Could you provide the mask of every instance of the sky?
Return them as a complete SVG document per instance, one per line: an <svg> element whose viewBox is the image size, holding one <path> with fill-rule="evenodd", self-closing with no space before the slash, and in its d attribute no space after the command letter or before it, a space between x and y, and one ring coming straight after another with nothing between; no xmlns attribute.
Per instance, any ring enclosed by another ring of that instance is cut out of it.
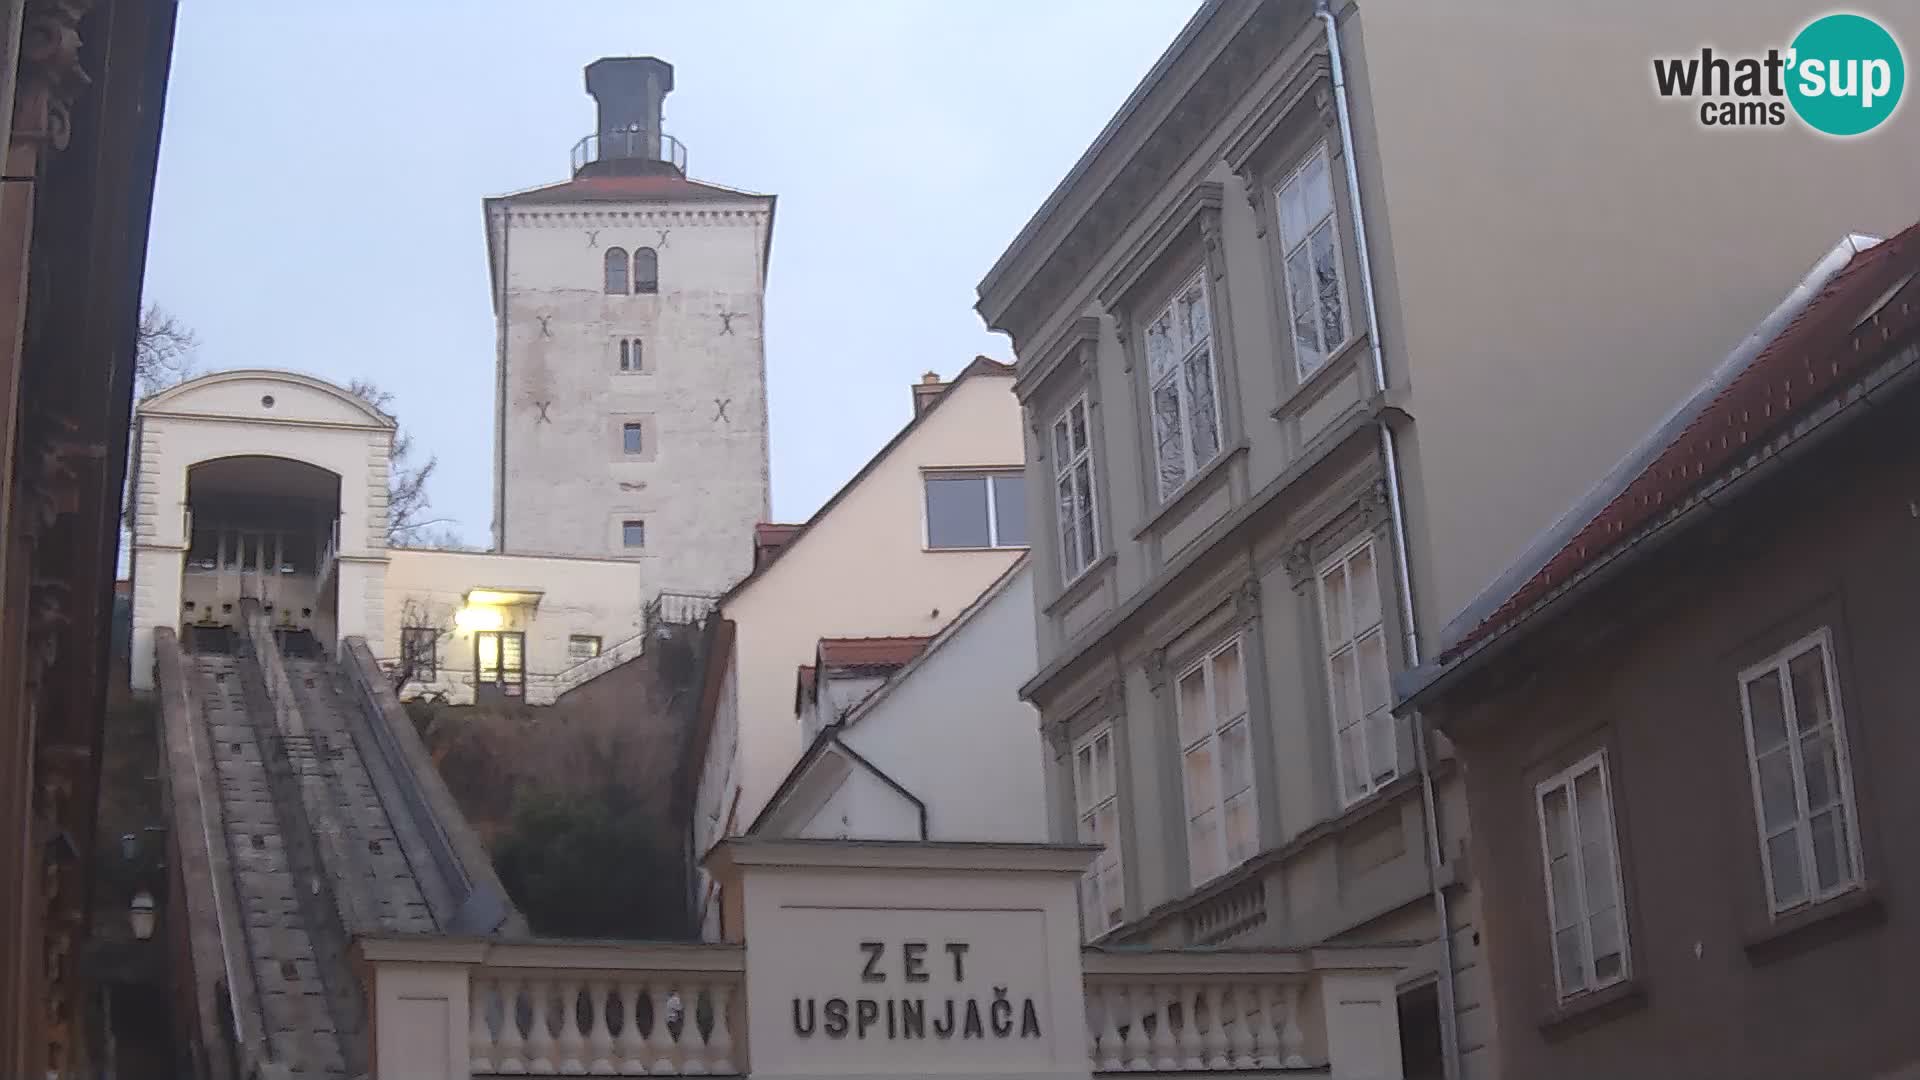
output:
<svg viewBox="0 0 1920 1080"><path fill-rule="evenodd" d="M485 543L490 530L494 345L481 198L567 178L569 148L594 125L581 69L601 55L657 55L676 66L663 126L687 145L692 177L779 196L766 313L774 518L804 521L911 417L909 385L928 369L949 378L976 355L1012 360L1007 338L987 332L973 308L977 283L1195 11L1198 0L568 0L547 4L493 0L189 0L181 5L160 160L145 295L195 330L197 372L239 367L289 368L344 382L367 377L392 393L400 425L439 460L428 517L450 519L467 542Z"/></svg>

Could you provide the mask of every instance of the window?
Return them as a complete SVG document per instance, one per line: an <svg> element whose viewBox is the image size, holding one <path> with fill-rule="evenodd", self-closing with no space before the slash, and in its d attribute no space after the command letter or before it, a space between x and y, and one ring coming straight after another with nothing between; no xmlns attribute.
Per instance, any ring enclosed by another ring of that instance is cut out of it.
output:
<svg viewBox="0 0 1920 1080"><path fill-rule="evenodd" d="M658 292L658 258L654 249L645 247L634 250L633 258L633 274L634 280L633 291L637 294L649 294Z"/></svg>
<svg viewBox="0 0 1920 1080"><path fill-rule="evenodd" d="M934 549L968 549L1018 547L1026 545L1027 537L1023 473L1018 470L986 473L932 473L925 476L927 547Z"/></svg>
<svg viewBox="0 0 1920 1080"><path fill-rule="evenodd" d="M1091 450L1088 399L1082 394L1053 423L1053 450L1057 516L1061 548L1061 573L1063 581L1073 581L1099 558L1098 532L1095 515L1094 466Z"/></svg>
<svg viewBox="0 0 1920 1080"><path fill-rule="evenodd" d="M1390 711L1389 672L1373 542L1369 537L1320 569L1319 586L1331 714L1335 730L1336 766L1343 806L1374 792L1399 774L1397 725Z"/></svg>
<svg viewBox="0 0 1920 1080"><path fill-rule="evenodd" d="M1103 725L1075 743L1073 759L1073 787L1080 843L1100 845L1102 850L1082 879L1081 898L1084 932L1090 940L1122 922L1124 909L1124 893L1114 747L1111 726Z"/></svg>
<svg viewBox="0 0 1920 1080"><path fill-rule="evenodd" d="M1298 376L1304 380L1320 367L1347 336L1346 306L1327 147L1323 144L1278 188L1277 209L1287 298Z"/></svg>
<svg viewBox="0 0 1920 1080"><path fill-rule="evenodd" d="M1627 933L1609 782L1604 753L1597 753L1538 785L1536 790L1557 988L1561 999L1618 982L1628 976Z"/></svg>
<svg viewBox="0 0 1920 1080"><path fill-rule="evenodd" d="M622 524L622 546L626 548L643 548L645 544L645 523L641 520L624 520Z"/></svg>
<svg viewBox="0 0 1920 1080"><path fill-rule="evenodd" d="M568 657L571 662L578 663L593 659L599 656L601 651L601 637L592 635L571 635L568 640Z"/></svg>
<svg viewBox="0 0 1920 1080"><path fill-rule="evenodd" d="M403 627L401 641L401 662L403 670L410 673L409 681L434 681L437 677L437 646L441 631L431 627Z"/></svg>
<svg viewBox="0 0 1920 1080"><path fill-rule="evenodd" d="M619 370L623 372L638 372L643 370L643 352L641 339L636 338L620 338L618 342Z"/></svg>
<svg viewBox="0 0 1920 1080"><path fill-rule="evenodd" d="M1220 449L1220 426L1208 298L1202 273L1198 273L1176 293L1172 301L1149 323L1146 334L1148 369L1159 497L1166 498L1215 457Z"/></svg>
<svg viewBox="0 0 1920 1080"><path fill-rule="evenodd" d="M636 455L643 452L642 424L635 422L626 422L622 426L623 454Z"/></svg>
<svg viewBox="0 0 1920 1080"><path fill-rule="evenodd" d="M524 665L524 633L511 631L476 631L474 635L475 663L477 688L482 698L524 697L525 674Z"/></svg>
<svg viewBox="0 0 1920 1080"><path fill-rule="evenodd" d="M1252 758L1240 640L1236 637L1211 652L1179 675L1176 698L1187 821L1188 852L1191 882L1197 886L1232 869L1256 853L1257 833Z"/></svg>
<svg viewBox="0 0 1920 1080"><path fill-rule="evenodd" d="M628 290L628 269L627 254L624 249L613 247L606 250L604 258L604 293L616 295L625 295Z"/></svg>
<svg viewBox="0 0 1920 1080"><path fill-rule="evenodd" d="M1771 912L1777 914L1848 891L1862 881L1856 810L1830 634L1824 628L1740 675L1748 752L1762 859Z"/></svg>

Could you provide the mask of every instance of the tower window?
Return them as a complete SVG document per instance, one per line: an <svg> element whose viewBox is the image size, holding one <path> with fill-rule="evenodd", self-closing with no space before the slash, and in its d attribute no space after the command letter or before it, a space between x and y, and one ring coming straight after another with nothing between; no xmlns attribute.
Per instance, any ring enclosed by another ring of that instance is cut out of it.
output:
<svg viewBox="0 0 1920 1080"><path fill-rule="evenodd" d="M649 294L658 292L658 258L654 249L643 247L634 251L633 258L633 272L634 282L633 289L636 294Z"/></svg>
<svg viewBox="0 0 1920 1080"><path fill-rule="evenodd" d="M631 549L643 548L645 544L645 524L643 520L624 520L622 524L622 546Z"/></svg>
<svg viewBox="0 0 1920 1080"><path fill-rule="evenodd" d="M620 338L618 342L619 370L623 372L639 372L643 370L643 352L642 341L637 338Z"/></svg>
<svg viewBox="0 0 1920 1080"><path fill-rule="evenodd" d="M604 290L606 294L625 295L628 290L628 267L626 250L614 246L606 250L604 260Z"/></svg>
<svg viewBox="0 0 1920 1080"><path fill-rule="evenodd" d="M622 425L623 452L627 454L639 454L643 452L642 426L639 422L629 422Z"/></svg>

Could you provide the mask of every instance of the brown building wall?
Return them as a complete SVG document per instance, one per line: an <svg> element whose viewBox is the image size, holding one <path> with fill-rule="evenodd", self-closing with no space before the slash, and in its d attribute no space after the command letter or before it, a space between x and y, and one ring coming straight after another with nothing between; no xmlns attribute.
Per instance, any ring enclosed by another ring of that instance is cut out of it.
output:
<svg viewBox="0 0 1920 1080"><path fill-rule="evenodd" d="M1919 391L1908 391L1856 430L1839 436L1538 633L1492 673L1506 688L1444 715L1466 762L1473 829L1473 865L1481 883L1505 1075L1519 1077L1877 1077L1920 1064L1920 1032L1911 981L1920 953L1920 784L1912 775L1920 753L1915 680L1920 668L1920 509ZM1795 919L1768 920L1738 683L1738 672L1822 626L1830 627L1858 806L1867 889ZM1588 1008L1557 1006L1534 790L1537 782L1603 746L1607 752L1628 917L1632 985L1595 995Z"/></svg>

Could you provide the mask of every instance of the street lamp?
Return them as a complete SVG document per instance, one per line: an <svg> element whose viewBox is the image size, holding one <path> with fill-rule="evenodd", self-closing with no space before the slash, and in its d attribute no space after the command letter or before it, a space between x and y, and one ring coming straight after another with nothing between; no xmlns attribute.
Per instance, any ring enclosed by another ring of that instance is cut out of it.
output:
<svg viewBox="0 0 1920 1080"><path fill-rule="evenodd" d="M132 930L136 940L145 941L150 939L154 930L156 919L156 903L153 894L142 888L133 897L130 905L129 916Z"/></svg>

